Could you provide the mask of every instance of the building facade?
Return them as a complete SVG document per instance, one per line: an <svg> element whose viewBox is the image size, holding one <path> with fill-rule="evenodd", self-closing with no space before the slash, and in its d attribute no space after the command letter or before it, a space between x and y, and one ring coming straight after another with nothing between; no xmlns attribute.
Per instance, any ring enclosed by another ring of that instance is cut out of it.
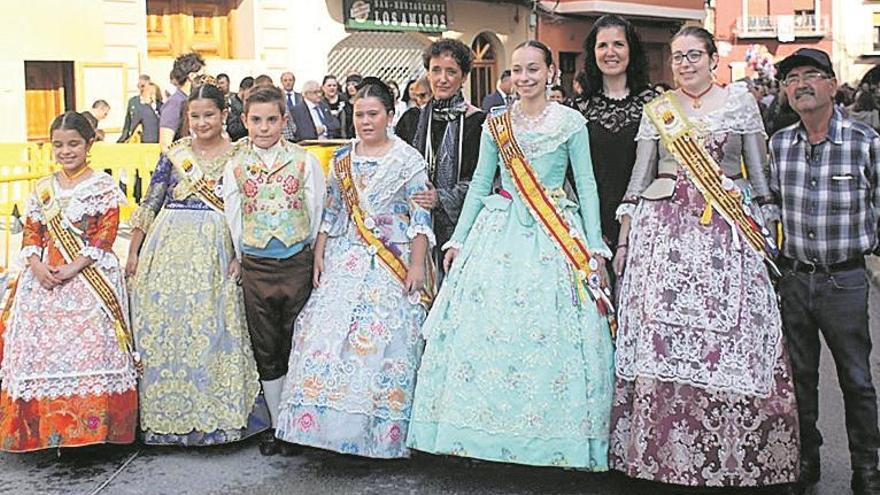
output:
<svg viewBox="0 0 880 495"><path fill-rule="evenodd" d="M127 99L135 94L138 74L148 74L161 87L168 86L173 57L194 50L206 57L209 74L229 73L234 89L243 76L267 73L277 82L281 72L289 70L297 75L297 86L310 79L320 80L328 72L343 77L349 70L403 82L423 72L419 53L431 40L441 36L457 38L473 48L477 56L475 71L464 91L475 101L494 89L494 82L509 56L509 48L533 36L529 3L519 0L149 0L35 0L25 3L17 2L7 10L8 27L0 35L5 48L0 57L0 112L7 117L0 121L0 143L47 140L50 120L65 110L86 110L96 98L109 101L112 111L101 125L111 141L122 126Z"/></svg>

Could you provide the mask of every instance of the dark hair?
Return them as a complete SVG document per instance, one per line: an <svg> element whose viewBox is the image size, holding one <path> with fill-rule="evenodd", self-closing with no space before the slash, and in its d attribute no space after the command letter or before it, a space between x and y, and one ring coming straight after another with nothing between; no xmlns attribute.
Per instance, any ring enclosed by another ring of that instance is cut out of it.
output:
<svg viewBox="0 0 880 495"><path fill-rule="evenodd" d="M853 106L853 111L868 111L877 109L877 103L870 91L860 91L856 97ZM837 103L846 104L846 101ZM835 100L837 100L837 95L835 95Z"/></svg>
<svg viewBox="0 0 880 495"><path fill-rule="evenodd" d="M241 81L239 85L239 89L249 89L254 86L254 78L250 76L245 76Z"/></svg>
<svg viewBox="0 0 880 495"><path fill-rule="evenodd" d="M337 85L338 84L338 80L335 75L329 74L323 77L321 85L323 86L327 81L332 79L333 80L337 81Z"/></svg>
<svg viewBox="0 0 880 495"><path fill-rule="evenodd" d="M75 130L87 143L96 138L96 132L94 127L84 115L73 111L69 111L57 116L52 122L50 126L50 136L56 130Z"/></svg>
<svg viewBox="0 0 880 495"><path fill-rule="evenodd" d="M247 114L249 109L252 104L261 103L276 103L282 115L286 114L286 104L283 92L278 88L274 86L259 86L251 92L248 95L244 103L243 113Z"/></svg>
<svg viewBox="0 0 880 495"><path fill-rule="evenodd" d="M390 113L394 112L394 100L393 95L388 85L378 78L374 77L365 77L358 87L357 91L352 100L353 105L358 100L363 98L372 97L379 99L386 111Z"/></svg>
<svg viewBox="0 0 880 495"><path fill-rule="evenodd" d="M406 83L402 91L401 100L402 101L408 104L411 99L410 91L409 87L419 79L417 78L410 78Z"/></svg>
<svg viewBox="0 0 880 495"><path fill-rule="evenodd" d="M714 36L708 31L702 27L690 25L691 26L684 26L671 38L670 43L679 38L690 36L700 39L703 43L708 56L711 57L718 52Z"/></svg>
<svg viewBox="0 0 880 495"><path fill-rule="evenodd" d="M263 86L267 85L270 86L274 85L273 81L271 77L265 74L262 74L257 76L254 80L254 86Z"/></svg>
<svg viewBox="0 0 880 495"><path fill-rule="evenodd" d="M171 79L176 82L179 86L183 86L187 81L189 74L200 71L205 65L204 59L198 53L193 52L180 55L174 60L173 67L170 74Z"/></svg>
<svg viewBox="0 0 880 495"><path fill-rule="evenodd" d="M225 73L221 73L216 76L216 80L224 79L228 82L230 81L230 77Z"/></svg>
<svg viewBox="0 0 880 495"><path fill-rule="evenodd" d="M446 38L442 38L434 42L424 49L422 56L423 66L428 71L431 59L437 57L448 54L455 60L464 75L467 76L470 72L473 60L473 54L470 48L459 40Z"/></svg>
<svg viewBox="0 0 880 495"><path fill-rule="evenodd" d="M224 95L221 90L214 85L210 84L203 84L191 93L187 100L188 103L198 99L207 99L212 100L220 111L226 110L226 100Z"/></svg>
<svg viewBox="0 0 880 495"><path fill-rule="evenodd" d="M100 107L103 107L110 108L110 107L109 103L105 100L103 99L99 99L94 101L91 107L92 109L96 109Z"/></svg>
<svg viewBox="0 0 880 495"><path fill-rule="evenodd" d="M629 49L629 60L626 70L626 83L630 94L635 94L648 87L648 64L646 55L639 36L633 25L625 19L617 15L609 14L601 17L595 22L584 42L585 59L584 64L584 80L580 81L583 91L583 97L589 98L603 90L603 76L595 57L595 48L599 31L603 29L617 27L623 30Z"/></svg>
<svg viewBox="0 0 880 495"><path fill-rule="evenodd" d="M507 69L506 69L501 72L501 73L499 77L499 81L502 81L508 78L510 78L511 74L511 70Z"/></svg>
<svg viewBox="0 0 880 495"><path fill-rule="evenodd" d="M545 44L539 41L535 40L528 40L521 43L515 47L514 51L527 47L535 48L539 50L543 53L543 57L545 64L549 67L553 65L553 59L552 52L549 47Z"/></svg>
<svg viewBox="0 0 880 495"><path fill-rule="evenodd" d="M565 99L566 96L567 98L567 92L563 86L559 85L555 85L551 87L551 92L554 91L560 91Z"/></svg>

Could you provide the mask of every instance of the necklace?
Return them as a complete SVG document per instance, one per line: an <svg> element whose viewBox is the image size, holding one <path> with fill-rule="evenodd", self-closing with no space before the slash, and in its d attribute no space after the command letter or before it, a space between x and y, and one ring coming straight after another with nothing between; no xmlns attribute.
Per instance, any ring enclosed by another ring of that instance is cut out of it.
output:
<svg viewBox="0 0 880 495"><path fill-rule="evenodd" d="M715 85L714 83L711 83L705 90L695 95L690 93L686 90L684 88L680 88L683 94L684 94L693 100L692 102L692 106L695 110L701 108L702 104L701 98L707 94Z"/></svg>
<svg viewBox="0 0 880 495"><path fill-rule="evenodd" d="M542 110L541 112L536 115L532 116L527 115L523 110L521 104L517 105L514 105L513 109L514 115L517 119L531 127L539 124L544 120L548 113L551 106L549 101Z"/></svg>
<svg viewBox="0 0 880 495"><path fill-rule="evenodd" d="M85 164L80 170L72 174L70 174L66 171L62 169L61 172L67 181L72 181L86 173L90 168Z"/></svg>

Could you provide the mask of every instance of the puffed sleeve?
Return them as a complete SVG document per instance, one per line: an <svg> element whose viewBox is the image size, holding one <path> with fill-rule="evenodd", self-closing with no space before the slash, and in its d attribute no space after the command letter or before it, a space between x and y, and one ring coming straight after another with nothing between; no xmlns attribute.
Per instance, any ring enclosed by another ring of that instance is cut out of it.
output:
<svg viewBox="0 0 880 495"><path fill-rule="evenodd" d="M136 228L141 230L147 232L155 217L161 209L165 202L169 186L171 182L171 176L173 169L171 162L163 154L160 158L155 170L152 175L149 187L143 200L136 210L133 212L128 222L132 229Z"/></svg>
<svg viewBox="0 0 880 495"><path fill-rule="evenodd" d="M569 154L578 196L579 211L588 246L591 253L610 259L612 255L610 250L603 240L602 236L597 184L594 176L590 150L590 145L587 128L583 126L569 138L568 143Z"/></svg>
<svg viewBox="0 0 880 495"><path fill-rule="evenodd" d="M304 195L306 198L310 219L310 242L314 243L322 223L322 214L325 202L326 188L325 178L319 161L313 154L307 153L303 180L304 186Z"/></svg>
<svg viewBox="0 0 880 495"><path fill-rule="evenodd" d="M47 229L44 223L44 218L41 204L37 198L36 191L29 196L26 205L26 210L22 241L22 248L20 254L20 258L24 264L30 256L35 254L41 257L48 240L47 236L48 234Z"/></svg>
<svg viewBox="0 0 880 495"><path fill-rule="evenodd" d="M498 166L499 155L497 147L490 133L484 129L481 136L479 158L456 227L450 240L443 248L452 247L461 247L483 206L482 199L490 193L494 176Z"/></svg>
<svg viewBox="0 0 880 495"><path fill-rule="evenodd" d="M85 245L78 255L93 259L99 267L113 266L117 261L113 252L113 245L116 239L118 231L120 217L119 200L125 200L117 186L111 182L98 200L101 207L95 208L95 213L84 217L85 223L83 235Z"/></svg>
<svg viewBox="0 0 880 495"><path fill-rule="evenodd" d="M409 208L409 224L406 232L408 239L414 239L417 235L422 234L428 238L429 247L433 247L436 243L436 239L432 227L431 215L430 211L419 206L414 200L407 201ZM405 185L405 197L410 198L414 193L428 190L427 187L428 178L426 168L422 170L409 179Z"/></svg>
<svg viewBox="0 0 880 495"><path fill-rule="evenodd" d="M319 233L326 233L331 237L336 237L343 234L348 223L347 207L344 203L340 184L335 171L335 167L330 167L329 177L327 181L326 196Z"/></svg>

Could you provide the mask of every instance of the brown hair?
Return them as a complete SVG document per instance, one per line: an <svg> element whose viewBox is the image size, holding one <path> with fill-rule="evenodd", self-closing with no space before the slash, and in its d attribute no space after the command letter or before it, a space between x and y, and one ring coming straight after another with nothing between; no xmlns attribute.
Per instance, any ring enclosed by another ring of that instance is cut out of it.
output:
<svg viewBox="0 0 880 495"><path fill-rule="evenodd" d="M251 105L257 103L276 103L282 115L286 114L286 104L284 95L281 90L274 86L260 86L250 91L244 103L243 113L246 115Z"/></svg>

